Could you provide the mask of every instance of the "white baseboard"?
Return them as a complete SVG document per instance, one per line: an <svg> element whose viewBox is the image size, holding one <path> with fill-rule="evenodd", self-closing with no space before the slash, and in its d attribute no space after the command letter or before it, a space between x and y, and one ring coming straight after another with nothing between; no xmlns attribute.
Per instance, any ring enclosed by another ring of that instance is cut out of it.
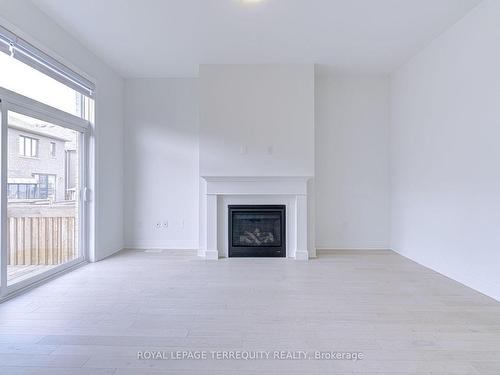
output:
<svg viewBox="0 0 500 375"><path fill-rule="evenodd" d="M188 249L171 248L159 247L146 247L128 246L123 249L124 250L138 251L151 252L164 252L173 255L197 255L197 253L198 249L192 249L194 248Z"/></svg>
<svg viewBox="0 0 500 375"><path fill-rule="evenodd" d="M117 249L111 250L99 255L100 256L89 259L89 262L97 262L105 259L117 253L122 250L123 250L123 248L119 248Z"/></svg>
<svg viewBox="0 0 500 375"><path fill-rule="evenodd" d="M333 247L317 247L316 250L321 252L336 251L376 251L387 250L391 250L390 248L386 247L343 247L339 248Z"/></svg>
<svg viewBox="0 0 500 375"><path fill-rule="evenodd" d="M295 259L298 260L308 260L309 258L309 254L307 250L303 251L297 250L295 254Z"/></svg>
<svg viewBox="0 0 500 375"><path fill-rule="evenodd" d="M216 250L206 250L205 249L204 254L205 259L210 260L217 260L219 257L218 251Z"/></svg>
<svg viewBox="0 0 500 375"><path fill-rule="evenodd" d="M176 250L189 250L198 249L199 245L197 241L181 240L179 241L174 240L170 241L140 241L128 242L123 248L130 249L141 249Z"/></svg>

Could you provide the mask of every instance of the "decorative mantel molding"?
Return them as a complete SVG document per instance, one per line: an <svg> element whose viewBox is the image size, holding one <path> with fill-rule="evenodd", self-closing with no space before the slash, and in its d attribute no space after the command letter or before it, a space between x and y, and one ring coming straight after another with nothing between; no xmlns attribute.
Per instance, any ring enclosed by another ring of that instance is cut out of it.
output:
<svg viewBox="0 0 500 375"><path fill-rule="evenodd" d="M202 176L201 205L200 240L202 247L199 255L207 259L216 259L227 256L227 204L271 204L275 203L286 204L287 208L287 242L286 246L287 256L299 260L305 260L309 259L308 244L308 182L313 177L307 176L259 177L219 176Z"/></svg>

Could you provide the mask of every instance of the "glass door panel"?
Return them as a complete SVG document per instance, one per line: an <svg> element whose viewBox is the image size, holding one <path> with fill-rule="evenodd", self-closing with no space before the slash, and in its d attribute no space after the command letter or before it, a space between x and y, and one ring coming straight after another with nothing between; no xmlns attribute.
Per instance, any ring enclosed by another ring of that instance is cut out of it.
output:
<svg viewBox="0 0 500 375"><path fill-rule="evenodd" d="M7 214L6 222L7 231L6 251L7 285L12 285L29 279L81 258L80 242L80 215L81 205L79 197L81 169L80 139L83 135L77 131L9 110L7 117Z"/></svg>

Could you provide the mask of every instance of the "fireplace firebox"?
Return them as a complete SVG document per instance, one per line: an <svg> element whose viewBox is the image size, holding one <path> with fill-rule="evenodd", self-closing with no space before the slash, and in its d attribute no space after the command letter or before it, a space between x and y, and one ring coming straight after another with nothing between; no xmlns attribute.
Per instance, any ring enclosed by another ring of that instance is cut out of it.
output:
<svg viewBox="0 0 500 375"><path fill-rule="evenodd" d="M285 205L229 205L228 209L229 257L286 257L286 217L285 213L286 209Z"/></svg>

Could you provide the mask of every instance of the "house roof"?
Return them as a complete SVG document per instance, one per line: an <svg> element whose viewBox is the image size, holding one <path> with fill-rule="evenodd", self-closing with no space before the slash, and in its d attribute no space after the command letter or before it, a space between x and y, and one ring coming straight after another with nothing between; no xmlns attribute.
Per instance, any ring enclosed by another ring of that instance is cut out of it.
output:
<svg viewBox="0 0 500 375"><path fill-rule="evenodd" d="M55 140L58 140L64 142L71 142L72 140L61 136L57 136L43 131L39 129L33 129L21 123L23 122L17 119L9 119L8 129L9 128L15 129L26 133L41 136Z"/></svg>

